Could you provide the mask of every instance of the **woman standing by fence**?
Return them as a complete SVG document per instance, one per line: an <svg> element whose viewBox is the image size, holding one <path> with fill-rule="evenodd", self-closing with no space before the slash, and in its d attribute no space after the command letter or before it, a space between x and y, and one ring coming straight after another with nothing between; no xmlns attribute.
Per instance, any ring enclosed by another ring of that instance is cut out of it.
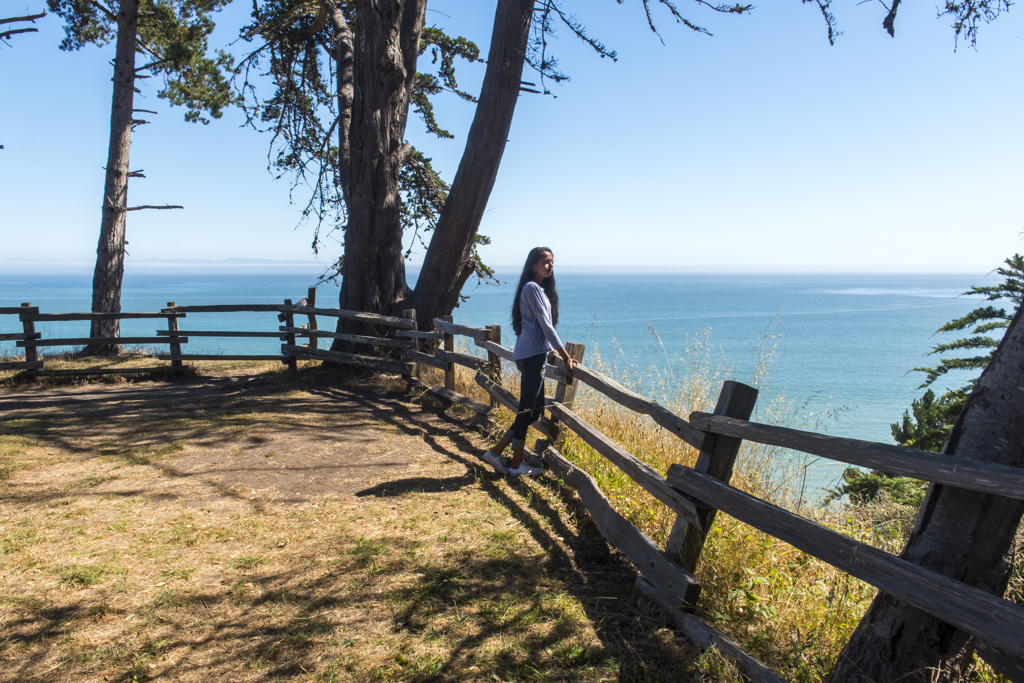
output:
<svg viewBox="0 0 1024 683"><path fill-rule="evenodd" d="M558 298L553 271L553 255L550 249L538 246L530 251L521 275L512 309L513 329L517 336L513 357L521 375L520 399L515 419L511 427L495 446L484 453L483 458L498 472L515 476L540 474L542 469L523 462L523 453L528 427L541 416L544 406L544 377L545 361L560 356L571 379L574 362L555 331L558 320ZM512 447L512 461L507 463L501 454L510 443Z"/></svg>

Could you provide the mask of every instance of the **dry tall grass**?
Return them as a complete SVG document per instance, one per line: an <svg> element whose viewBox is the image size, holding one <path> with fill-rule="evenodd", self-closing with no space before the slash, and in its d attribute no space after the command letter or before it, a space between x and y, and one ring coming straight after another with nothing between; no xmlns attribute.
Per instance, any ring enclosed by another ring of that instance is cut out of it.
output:
<svg viewBox="0 0 1024 683"><path fill-rule="evenodd" d="M702 617L787 678L797 681L823 681L875 595L875 588L730 517L719 514L707 540L697 573L703 587L698 610ZM746 441L738 456L732 485L844 534L898 555L912 528L918 511L886 499L867 505L821 505L816 494L805 487L809 457ZM595 348L588 348L584 364L611 377L638 393L655 397L679 416L713 409L723 382L731 373L712 341L709 329L688 338L684 354L642 372L621 372ZM671 463L694 464L697 451L647 418L622 407L581 383L571 409L650 466L664 474ZM564 455L594 476L616 509L652 539L664 546L676 515L631 480L571 431L563 447ZM777 391L771 399L759 401L753 420L822 431L835 418L834 414L813 415ZM750 383L765 392L778 342L770 330L757 343L759 361ZM1020 552L1007 596L1024 603L1024 564ZM459 369L460 390L486 402L486 394L472 381L472 373ZM1004 680L979 661L976 680ZM506 386L517 388L519 375L511 368L503 379ZM1024 547L1024 529L1018 536L1018 550ZM662 344L655 331L650 329L657 345Z"/></svg>

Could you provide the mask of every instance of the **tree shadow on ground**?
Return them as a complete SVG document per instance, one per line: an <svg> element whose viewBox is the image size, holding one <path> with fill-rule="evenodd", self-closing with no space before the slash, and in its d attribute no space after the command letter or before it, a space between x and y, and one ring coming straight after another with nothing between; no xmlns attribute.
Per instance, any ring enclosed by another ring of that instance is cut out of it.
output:
<svg viewBox="0 0 1024 683"><path fill-rule="evenodd" d="M244 680L287 680L316 671L323 680L506 680L532 678L556 680L677 680L695 677L694 650L679 643L656 608L634 589L635 571L625 558L606 543L575 494L553 478L502 481L479 460L480 448L469 427L448 415L410 403L402 390L376 391L301 374L294 380L237 378L200 382L198 386L94 387L54 396L41 392L27 400L0 394L1 435L21 436L87 459L99 457L130 458L173 479L191 476L140 450L173 439L209 449L245 441L256 447L252 416L290 415L288 430L302 429L312 442L354 427L386 429L414 438L464 471L458 475L399 477L361 488L355 495L365 500L400 500L419 492L447 496L477 486L527 532L541 553L523 553L520 534L498 530L484 534L486 545L419 556L412 552L423 543L415 531L397 532L370 544L353 532L327 532L319 544L288 555L290 571L236 572L230 590L203 589L190 582L169 585L154 593L141 607L124 605L109 588L80 592L59 607L29 600L16 604L21 616L10 624L0 652L23 648L28 654L0 680L60 680L68 668L87 673L92 666L117 673L109 680L227 680L244 671ZM112 640L62 663L59 669L43 672L49 648L34 645L71 640L84 622L98 619L146 625L134 639ZM26 495L4 488L0 500L18 506L39 505L61 497L93 495L87 486L73 486ZM140 487L129 494L159 501L165 493ZM108 439L113 431L121 436L98 455L95 440ZM325 566L322 547L331 547L338 556ZM254 514L263 514L262 501L245 499ZM215 495L238 498L237 492L224 485ZM580 636L589 629L597 641Z"/></svg>

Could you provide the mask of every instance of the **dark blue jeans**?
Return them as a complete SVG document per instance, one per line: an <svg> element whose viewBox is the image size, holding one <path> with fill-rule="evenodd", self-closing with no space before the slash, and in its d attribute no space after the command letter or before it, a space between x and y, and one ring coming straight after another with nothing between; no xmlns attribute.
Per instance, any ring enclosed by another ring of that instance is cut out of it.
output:
<svg viewBox="0 0 1024 683"><path fill-rule="evenodd" d="M521 384L520 399L516 416L510 430L513 448L524 445L528 429L531 424L541 417L545 405L544 384L544 373L547 353L541 353L515 362L521 374Z"/></svg>

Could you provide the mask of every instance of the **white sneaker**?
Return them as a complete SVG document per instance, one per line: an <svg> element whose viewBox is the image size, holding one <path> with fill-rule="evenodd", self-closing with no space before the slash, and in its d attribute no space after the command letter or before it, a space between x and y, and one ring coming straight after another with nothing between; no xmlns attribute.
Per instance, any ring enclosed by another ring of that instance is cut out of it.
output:
<svg viewBox="0 0 1024 683"><path fill-rule="evenodd" d="M494 453L489 449L480 457L497 472L500 474L509 474L510 470L502 457Z"/></svg>
<svg viewBox="0 0 1024 683"><path fill-rule="evenodd" d="M538 476L543 473L543 469L540 467L531 466L525 460L517 467L509 468L508 473L513 476Z"/></svg>

